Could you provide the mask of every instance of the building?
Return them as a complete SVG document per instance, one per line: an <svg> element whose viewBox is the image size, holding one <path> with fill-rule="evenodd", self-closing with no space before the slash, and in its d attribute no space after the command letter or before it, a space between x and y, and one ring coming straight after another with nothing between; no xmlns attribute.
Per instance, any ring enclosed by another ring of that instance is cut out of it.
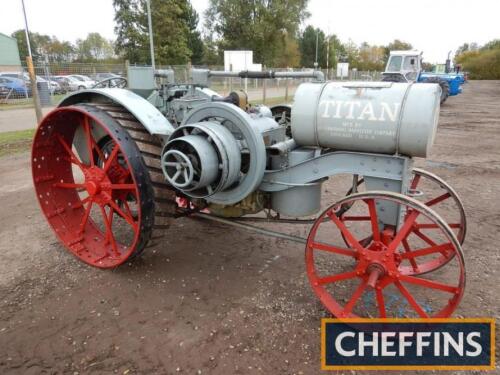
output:
<svg viewBox="0 0 500 375"><path fill-rule="evenodd" d="M17 43L16 39L1 33L0 34L0 71L18 71L22 70L20 57Z"/></svg>

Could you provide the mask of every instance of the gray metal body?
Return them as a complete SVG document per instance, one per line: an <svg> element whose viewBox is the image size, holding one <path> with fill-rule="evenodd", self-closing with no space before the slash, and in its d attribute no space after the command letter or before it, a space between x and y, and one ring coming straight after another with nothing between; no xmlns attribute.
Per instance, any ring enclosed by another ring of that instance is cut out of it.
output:
<svg viewBox="0 0 500 375"><path fill-rule="evenodd" d="M407 194L414 156L426 156L433 141L439 112L439 94L434 85L379 83L304 83L297 90L291 116L292 138L288 137L287 124L275 122L268 107L262 106L246 111L233 102L234 97L224 98L203 85L205 78L209 81L209 76L252 76L251 72L228 72L192 71L196 84L175 84L170 70L156 72L156 79L166 82L157 87L154 78L141 81L140 76L152 75L152 69L134 68L128 73L139 76L128 80L135 92L121 89L101 89L87 90L70 95L61 102L60 107L81 102L118 103L132 113L150 133L159 136L164 146L160 162L166 180L183 196L190 197L196 205L207 207L217 215L231 217L256 213L267 207L284 216L295 217L314 215L320 208L322 183L335 174L350 174L363 176L368 190L383 190ZM403 215L392 202L377 206L381 224L398 225ZM317 79L323 78L316 72L308 72L302 76ZM278 72L260 72L262 79L264 75L278 76ZM78 143L83 141L83 134L74 142L78 150Z"/></svg>
<svg viewBox="0 0 500 375"><path fill-rule="evenodd" d="M330 82L326 83L307 83L300 85L296 92L292 112L292 136L299 145L312 145L340 150L345 150L391 154L402 154L410 156L426 157L434 140L439 114L440 88L436 85L395 83L389 82Z"/></svg>

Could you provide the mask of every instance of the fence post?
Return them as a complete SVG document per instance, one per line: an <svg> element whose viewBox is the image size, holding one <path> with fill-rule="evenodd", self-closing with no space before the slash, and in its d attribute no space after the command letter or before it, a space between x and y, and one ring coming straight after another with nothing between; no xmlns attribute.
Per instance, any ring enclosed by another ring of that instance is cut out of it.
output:
<svg viewBox="0 0 500 375"><path fill-rule="evenodd" d="M232 77L229 77L229 92L232 92L233 90L233 82ZM230 70L232 73L233 69L233 65L231 64L230 64Z"/></svg>
<svg viewBox="0 0 500 375"><path fill-rule="evenodd" d="M43 117L40 100L38 95L37 84L36 74L35 73L33 63L31 56L27 56L26 58L28 70L32 87L32 95L34 103L35 110L37 121L38 125L41 121Z"/></svg>
<svg viewBox="0 0 500 375"><path fill-rule="evenodd" d="M289 79L287 78L285 78L285 102L288 102L289 88Z"/></svg>
<svg viewBox="0 0 500 375"><path fill-rule="evenodd" d="M263 79L262 85L263 89L263 104L267 103L266 102L266 91L267 83L267 79Z"/></svg>

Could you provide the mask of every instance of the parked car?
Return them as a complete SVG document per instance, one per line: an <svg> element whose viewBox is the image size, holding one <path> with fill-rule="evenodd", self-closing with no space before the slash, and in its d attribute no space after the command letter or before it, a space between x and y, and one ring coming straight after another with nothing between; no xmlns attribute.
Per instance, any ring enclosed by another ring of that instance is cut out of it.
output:
<svg viewBox="0 0 500 375"><path fill-rule="evenodd" d="M65 91L62 93L65 93L78 90L76 84L72 86L72 81L68 78L64 76L52 76L51 79L52 80L58 83L61 88L62 91Z"/></svg>
<svg viewBox="0 0 500 375"><path fill-rule="evenodd" d="M62 85L60 81L59 83L52 75L49 80L50 84L54 87L54 94L65 94L69 91L66 86Z"/></svg>
<svg viewBox="0 0 500 375"><path fill-rule="evenodd" d="M0 84L0 99L2 99L8 97L8 96L11 91L6 85L2 84Z"/></svg>
<svg viewBox="0 0 500 375"><path fill-rule="evenodd" d="M75 91L86 88L84 84L79 80L74 77L70 76L53 76L54 79L61 85L62 85L67 88L67 91Z"/></svg>
<svg viewBox="0 0 500 375"><path fill-rule="evenodd" d="M13 78L9 76L4 76L0 75L0 84L9 89L10 93L10 97L15 98L24 98L31 95L31 90L30 86L28 86L24 80L17 78Z"/></svg>
<svg viewBox="0 0 500 375"><path fill-rule="evenodd" d="M117 74L111 73L96 73L94 77L96 82L99 82L107 79L116 78L121 78L121 76Z"/></svg>
<svg viewBox="0 0 500 375"><path fill-rule="evenodd" d="M27 87L31 87L31 81L28 73L26 72L1 72L0 77L5 77L19 79L24 80ZM56 93L56 91L60 89L59 85L55 82L53 82L49 81L42 77L38 75L36 77L37 83L47 83L49 86L50 93L52 94Z"/></svg>
<svg viewBox="0 0 500 375"><path fill-rule="evenodd" d="M72 77L76 79L80 82L79 87L79 89L85 89L92 88L96 83L97 82L84 75L73 74L68 76L68 77Z"/></svg>

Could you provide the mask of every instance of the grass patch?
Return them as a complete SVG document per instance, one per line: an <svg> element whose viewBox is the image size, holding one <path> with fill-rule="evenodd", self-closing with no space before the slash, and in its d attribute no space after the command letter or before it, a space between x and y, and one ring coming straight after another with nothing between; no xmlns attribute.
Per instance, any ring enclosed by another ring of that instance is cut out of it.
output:
<svg viewBox="0 0 500 375"><path fill-rule="evenodd" d="M0 133L0 157L7 155L10 155L30 150L35 129L31 129L27 130L6 132Z"/></svg>
<svg viewBox="0 0 500 375"><path fill-rule="evenodd" d="M35 130L36 129L30 129L28 130L5 132L0 133L0 157L7 155L10 155L27 151L30 149ZM269 106L285 103L285 97L274 97L266 99L266 105ZM250 102L255 105L263 103L262 99L260 100L254 100ZM289 97L289 102L291 102L292 96ZM19 104L14 107L19 109Z"/></svg>
<svg viewBox="0 0 500 375"><path fill-rule="evenodd" d="M22 109L25 108L33 108L34 104L33 103L33 99L31 98L12 99L6 100L0 100L0 110ZM51 96L51 105L56 105L68 94L60 94Z"/></svg>

